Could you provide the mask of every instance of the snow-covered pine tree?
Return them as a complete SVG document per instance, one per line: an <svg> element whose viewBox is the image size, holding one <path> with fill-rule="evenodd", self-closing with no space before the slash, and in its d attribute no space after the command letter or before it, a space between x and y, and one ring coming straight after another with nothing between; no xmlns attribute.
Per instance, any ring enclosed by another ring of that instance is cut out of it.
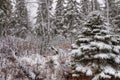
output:
<svg viewBox="0 0 120 80"><path fill-rule="evenodd" d="M52 26L52 19L51 14L52 16L51 12L52 8L52 0L38 0L39 3L37 13L37 17L36 15L37 18L36 23L37 25L35 29L36 33L37 36L40 37L41 41L41 46L40 44L41 48L40 51L43 55L44 52L45 54L46 48L49 42L52 37L52 32L51 34L52 28L51 24Z"/></svg>
<svg viewBox="0 0 120 80"><path fill-rule="evenodd" d="M49 33L47 32L50 32L51 24L51 18L52 20L51 15L52 15L50 11L52 10L52 0L41 0L37 1L39 2L37 14L36 18L37 17L36 25L37 24L36 28L36 32L38 36L43 36L44 34L44 38L46 35L47 37Z"/></svg>
<svg viewBox="0 0 120 80"><path fill-rule="evenodd" d="M27 34L29 29L28 26L28 15L27 8L25 2L25 0L16 0L15 10L15 14L12 22L15 24L11 27L11 34L12 34L18 37L25 38L26 38L26 34Z"/></svg>
<svg viewBox="0 0 120 80"><path fill-rule="evenodd" d="M91 9L89 8L91 8L89 3L91 2L88 0L80 0L81 9L82 13L85 13L83 14L88 15L88 13L89 13Z"/></svg>
<svg viewBox="0 0 120 80"><path fill-rule="evenodd" d="M4 31L3 31L5 28L6 19L7 19L5 14L3 10L0 9L0 36L3 36Z"/></svg>
<svg viewBox="0 0 120 80"><path fill-rule="evenodd" d="M44 34L45 28L43 24L43 22L45 22L45 20L44 19L46 19L43 13L48 13L46 11L45 1L44 0L42 1L42 0L37 1L42 4L40 4L38 5L37 16L36 17L37 17L36 24L38 25L36 26L36 34L37 34L37 36L41 36L42 34ZM44 3L44 6L43 6ZM44 9L44 12L43 12ZM44 1L44 2L43 1ZM45 9L44 8L45 8Z"/></svg>
<svg viewBox="0 0 120 80"><path fill-rule="evenodd" d="M105 8L107 9L107 3L109 7L109 17L112 17L110 18L114 17L119 14L119 10L118 10L120 2L118 1L120 0L107 0L109 1L105 0L105 6L106 4Z"/></svg>
<svg viewBox="0 0 120 80"><path fill-rule="evenodd" d="M63 17L61 23L62 21L62 25L61 28L62 32L65 37L70 36L73 34L76 34L77 30L80 28L81 20L82 18L81 13L79 9L81 9L79 7L79 3L75 0L68 0L66 1L67 3L65 6L63 13Z"/></svg>
<svg viewBox="0 0 120 80"><path fill-rule="evenodd" d="M56 9L55 14L55 18L56 16L54 23L56 27L55 32L56 30L55 35L56 34L60 31L56 31L59 29L61 29L61 26L63 26L62 22L63 16L63 12L65 7L64 4L65 4L64 0L58 0L57 3L56 7L55 11Z"/></svg>
<svg viewBox="0 0 120 80"><path fill-rule="evenodd" d="M113 19L115 20L113 20L115 24L119 27L120 27L120 22L119 24L120 20L120 15L118 15Z"/></svg>
<svg viewBox="0 0 120 80"><path fill-rule="evenodd" d="M6 34L7 28L8 30L8 25L10 22L9 18L10 20L11 11L12 7L11 2L10 0L0 0L0 36L5 36Z"/></svg>
<svg viewBox="0 0 120 80"><path fill-rule="evenodd" d="M85 23L81 33L78 37L75 44L72 45L72 52L70 52L74 55L72 63L73 71L71 72L73 72L72 76L75 77L84 76L82 75L91 76L93 77L92 80L103 80L107 79L118 80L120 79L120 36L118 35L112 35L110 31L109 30L109 26L106 26L106 25L102 16L100 13L101 12L94 11L89 14L88 17L87 21Z"/></svg>

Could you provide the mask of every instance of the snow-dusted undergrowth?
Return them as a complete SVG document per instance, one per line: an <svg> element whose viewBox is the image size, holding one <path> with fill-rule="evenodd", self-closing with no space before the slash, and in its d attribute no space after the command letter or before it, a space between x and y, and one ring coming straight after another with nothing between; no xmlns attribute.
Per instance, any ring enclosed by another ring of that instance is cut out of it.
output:
<svg viewBox="0 0 120 80"><path fill-rule="evenodd" d="M68 72L71 70L70 65L70 61L71 57L70 54L67 53L66 54L64 50L57 48L58 54L49 55L49 56L40 55L39 52L39 45L35 44L37 43L24 40L8 36L10 37L4 38L3 37L0 41L0 65L0 80L65 80L65 76L70 73ZM47 51L50 53L53 51L51 50L52 51ZM54 51L53 52L54 54Z"/></svg>

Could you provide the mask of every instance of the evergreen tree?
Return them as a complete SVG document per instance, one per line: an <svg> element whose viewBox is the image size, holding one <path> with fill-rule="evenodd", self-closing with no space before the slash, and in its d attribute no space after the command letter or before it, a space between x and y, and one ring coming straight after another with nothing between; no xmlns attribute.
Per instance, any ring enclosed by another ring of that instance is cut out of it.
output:
<svg viewBox="0 0 120 80"><path fill-rule="evenodd" d="M55 12L56 17L62 16L62 12L64 8L64 0L59 0L57 1L56 10L56 14Z"/></svg>
<svg viewBox="0 0 120 80"><path fill-rule="evenodd" d="M60 29L61 27L62 26L63 26L62 22L63 16L63 12L65 7L64 4L65 4L64 0L58 0L57 3L55 11L56 9L55 14L55 16L56 18L54 23L56 27L56 29ZM57 33L57 32L56 31L56 33Z"/></svg>
<svg viewBox="0 0 120 80"><path fill-rule="evenodd" d="M8 24L10 23L10 19L11 11L12 7L11 2L10 0L0 0L0 36L5 36L8 28L10 26Z"/></svg>
<svg viewBox="0 0 120 80"><path fill-rule="evenodd" d="M111 4L112 6L112 10L111 11L113 12L110 12L112 21L111 23L113 24L113 27L115 34L119 34L120 32L120 22L119 24L120 20L120 0L116 0L112 2L115 2Z"/></svg>
<svg viewBox="0 0 120 80"><path fill-rule="evenodd" d="M113 25L114 25L113 30L114 28L114 33L116 34L120 34L120 15L118 15L114 17L112 21Z"/></svg>
<svg viewBox="0 0 120 80"><path fill-rule="evenodd" d="M93 0L91 1L92 5L92 11L100 10L100 5L97 0Z"/></svg>
<svg viewBox="0 0 120 80"><path fill-rule="evenodd" d="M119 24L120 20L120 15L118 15L113 19L115 20L114 23L118 26L120 27L120 22Z"/></svg>
<svg viewBox="0 0 120 80"><path fill-rule="evenodd" d="M107 5L108 3L109 11L109 15L110 19L114 17L119 14L119 3L120 5L119 0L105 0L105 11L106 9L105 14L107 10Z"/></svg>
<svg viewBox="0 0 120 80"><path fill-rule="evenodd" d="M12 21L13 25L14 26L10 26L12 27L11 30L11 34L17 36L17 37L26 38L28 31L29 27L28 26L28 15L27 8L25 2L25 0L16 0L15 13L12 20L14 21Z"/></svg>
<svg viewBox="0 0 120 80"><path fill-rule="evenodd" d="M48 12L47 7L46 0L39 0L39 3L42 3L40 4L39 5L37 15L37 22L36 23L38 28L37 29L37 34L39 35L46 34L47 29L48 17Z"/></svg>
<svg viewBox="0 0 120 80"><path fill-rule="evenodd" d="M86 15L88 15L88 14L90 11L90 3L89 5L90 1L88 0L82 0L80 1L81 5L80 3L82 12L83 13Z"/></svg>
<svg viewBox="0 0 120 80"><path fill-rule="evenodd" d="M79 7L79 3L75 0L68 0L63 12L63 17L61 23L62 21L62 25L60 29L62 30L63 35L67 37L68 36L72 36L70 35L76 34L77 30L79 30L82 18L81 13L78 7Z"/></svg>
<svg viewBox="0 0 120 80"><path fill-rule="evenodd" d="M39 4L40 3L38 8L37 17L37 21L36 22L37 26L36 30L38 35L46 35L44 36L48 35L49 30L51 27L51 15L50 11L52 7L51 8L52 2L52 0L39 0Z"/></svg>
<svg viewBox="0 0 120 80"><path fill-rule="evenodd" d="M46 51L47 44L48 44L51 38L51 34L50 29L51 31L51 25L52 21L51 14L50 10L52 9L52 0L39 0L39 4L40 3L38 7L37 18L36 24L37 24L36 28L36 32L37 36L41 37L42 39L41 49L41 53L45 53L42 51Z"/></svg>
<svg viewBox="0 0 120 80"><path fill-rule="evenodd" d="M5 14L9 14L11 11L11 6L12 8L11 4L11 0L0 0L0 8Z"/></svg>
<svg viewBox="0 0 120 80"><path fill-rule="evenodd" d="M114 35L109 31L109 27L107 26L106 25L103 18L100 13L95 11L96 12L91 12L88 16L88 18L86 22L85 21L84 26L81 33L76 41L76 43L72 46L72 50L73 49L71 53L74 54L73 67L73 76L80 76L84 75L88 76L92 76L94 78L91 80L102 80L108 78L106 79L119 80L120 78L120 44L120 36L118 35Z"/></svg>

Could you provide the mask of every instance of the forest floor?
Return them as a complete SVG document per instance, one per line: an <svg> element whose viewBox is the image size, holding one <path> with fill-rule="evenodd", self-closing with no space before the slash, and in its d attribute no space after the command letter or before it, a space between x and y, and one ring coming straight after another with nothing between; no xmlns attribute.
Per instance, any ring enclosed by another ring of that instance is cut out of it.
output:
<svg viewBox="0 0 120 80"><path fill-rule="evenodd" d="M40 44L37 43L40 43L40 40L34 39L35 38L24 40L23 39L10 36L9 36L7 37L0 38L0 57L0 76L2 76L0 80L6 80L4 76L6 76L6 78L11 78L8 80L21 80L22 77L22 80L30 80L32 78L36 80L37 80L38 77L40 77L40 79L47 80L54 80L55 78L58 80L66 80L66 76L71 72L71 65L70 67L71 55L69 54L71 47L71 43L70 39L67 39L62 36L57 36L52 40L51 41L48 48L46 49L45 54L41 54L40 49ZM26 75L28 79L25 78ZM55 49L52 49L53 48Z"/></svg>

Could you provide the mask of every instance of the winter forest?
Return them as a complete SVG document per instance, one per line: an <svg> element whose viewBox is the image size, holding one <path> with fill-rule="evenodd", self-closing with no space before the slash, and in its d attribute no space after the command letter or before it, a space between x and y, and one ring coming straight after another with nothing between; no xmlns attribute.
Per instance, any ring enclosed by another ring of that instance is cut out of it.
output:
<svg viewBox="0 0 120 80"><path fill-rule="evenodd" d="M0 80L120 80L120 0L0 0Z"/></svg>

